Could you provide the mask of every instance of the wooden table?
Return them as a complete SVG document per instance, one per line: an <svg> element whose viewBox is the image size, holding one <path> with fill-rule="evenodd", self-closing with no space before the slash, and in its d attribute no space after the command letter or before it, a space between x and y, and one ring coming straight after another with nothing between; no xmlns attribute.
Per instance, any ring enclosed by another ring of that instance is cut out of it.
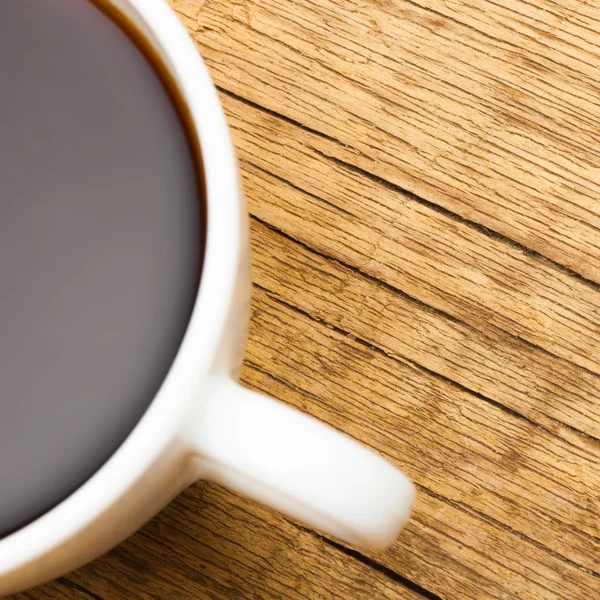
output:
<svg viewBox="0 0 600 600"><path fill-rule="evenodd" d="M370 553L350 548L212 485L198 484L187 491L141 532L102 559L61 580L17 597L23 599L406 599L594 599L600 597L600 32L600 0L171 0L203 54L221 94L239 152L251 215L254 258L254 311L243 379L246 386L265 392L318 417L379 451L414 478L420 496L411 524L388 552Z"/></svg>

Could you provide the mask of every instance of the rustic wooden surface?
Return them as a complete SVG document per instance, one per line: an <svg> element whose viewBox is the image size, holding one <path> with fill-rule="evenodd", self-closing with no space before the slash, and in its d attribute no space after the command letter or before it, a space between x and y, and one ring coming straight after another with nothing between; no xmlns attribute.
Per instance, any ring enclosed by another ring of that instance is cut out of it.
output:
<svg viewBox="0 0 600 600"><path fill-rule="evenodd" d="M20 600L144 598L203 599L592 599L600 597L600 32L600 0L170 0L199 46L219 88L238 148L252 220L256 296L243 382L313 414L382 453L414 478L420 497L410 525L389 552L364 553L305 529L268 510L211 485L199 484L187 491L136 536L100 560L52 584L16 597Z"/></svg>

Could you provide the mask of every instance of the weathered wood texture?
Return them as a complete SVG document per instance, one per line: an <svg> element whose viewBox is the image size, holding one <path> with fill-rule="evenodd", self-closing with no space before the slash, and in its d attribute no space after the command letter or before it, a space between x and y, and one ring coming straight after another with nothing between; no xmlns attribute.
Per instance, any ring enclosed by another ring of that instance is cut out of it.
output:
<svg viewBox="0 0 600 600"><path fill-rule="evenodd" d="M170 0L203 52L221 94L239 153L252 220L255 291L254 311L243 382L320 418L381 452L415 479L420 493L413 521L390 551L365 554L306 530L261 507L208 484L195 485L131 540L86 568L17 599L92 598L431 599L583 599L600 597L600 92L600 1L506 0Z"/></svg>

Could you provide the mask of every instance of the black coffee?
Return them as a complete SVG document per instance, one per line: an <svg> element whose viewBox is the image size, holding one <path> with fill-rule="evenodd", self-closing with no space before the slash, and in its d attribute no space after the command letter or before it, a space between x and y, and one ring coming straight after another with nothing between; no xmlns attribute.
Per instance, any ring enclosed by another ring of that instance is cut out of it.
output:
<svg viewBox="0 0 600 600"><path fill-rule="evenodd" d="M173 94L130 34L88 0L0 0L0 538L47 511L86 481L115 451L138 422L165 378L183 337L197 292L203 243L202 193L192 149Z"/></svg>

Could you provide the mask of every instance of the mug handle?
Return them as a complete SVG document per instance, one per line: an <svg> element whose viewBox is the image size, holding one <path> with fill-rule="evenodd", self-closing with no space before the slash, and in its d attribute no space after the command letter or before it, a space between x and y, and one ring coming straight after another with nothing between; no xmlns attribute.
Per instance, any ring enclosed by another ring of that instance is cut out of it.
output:
<svg viewBox="0 0 600 600"><path fill-rule="evenodd" d="M346 542L373 549L383 549L392 543L409 518L416 495L414 485L405 475L378 455L324 424L279 402L244 388L228 379L216 381L211 392L202 400L198 416L191 429L191 441L201 463L202 477L214 481Z"/></svg>

